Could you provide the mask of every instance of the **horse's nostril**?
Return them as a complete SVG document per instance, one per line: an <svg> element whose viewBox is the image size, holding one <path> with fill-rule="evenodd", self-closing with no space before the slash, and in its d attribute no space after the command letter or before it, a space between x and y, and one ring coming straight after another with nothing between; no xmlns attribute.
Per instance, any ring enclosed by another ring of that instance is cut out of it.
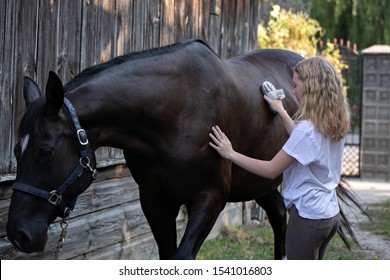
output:
<svg viewBox="0 0 390 280"><path fill-rule="evenodd" d="M23 231L19 231L16 235L14 242L15 244L18 248L20 250L27 253L32 251L31 246L32 248L32 240L29 234Z"/></svg>

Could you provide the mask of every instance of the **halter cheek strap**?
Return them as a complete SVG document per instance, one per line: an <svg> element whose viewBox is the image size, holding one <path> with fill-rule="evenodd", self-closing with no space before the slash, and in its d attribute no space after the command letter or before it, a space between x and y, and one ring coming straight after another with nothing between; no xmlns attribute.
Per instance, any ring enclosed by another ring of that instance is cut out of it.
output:
<svg viewBox="0 0 390 280"><path fill-rule="evenodd" d="M72 173L58 189L52 191L48 191L28 184L16 181L12 187L15 190L21 191L39 197L46 199L51 204L58 207L60 211L60 215L59 216L63 218L68 216L70 212L74 209L77 200L77 196L67 206L62 197L63 193L87 170L91 172L92 179L96 180L97 171L90 166L90 160L88 156L88 140L87 135L84 129L82 129L74 107L70 101L65 96L64 103L68 111L74 127L76 131L78 140L80 145L80 156L79 163Z"/></svg>

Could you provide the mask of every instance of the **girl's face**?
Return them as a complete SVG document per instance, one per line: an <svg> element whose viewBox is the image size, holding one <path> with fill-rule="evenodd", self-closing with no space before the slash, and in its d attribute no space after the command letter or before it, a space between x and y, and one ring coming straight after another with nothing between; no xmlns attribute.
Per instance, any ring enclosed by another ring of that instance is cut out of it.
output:
<svg viewBox="0 0 390 280"><path fill-rule="evenodd" d="M297 99L299 103L301 102L303 91L303 84L299 77L299 76L294 70L293 77L293 84L294 90L293 92Z"/></svg>

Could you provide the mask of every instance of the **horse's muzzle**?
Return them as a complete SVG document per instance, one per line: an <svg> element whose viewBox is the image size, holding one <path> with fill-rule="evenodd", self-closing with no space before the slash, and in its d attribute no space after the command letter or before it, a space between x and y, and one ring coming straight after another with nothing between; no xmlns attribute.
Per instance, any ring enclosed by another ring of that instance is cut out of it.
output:
<svg viewBox="0 0 390 280"><path fill-rule="evenodd" d="M15 248L22 252L27 253L41 252L44 250L47 240L47 231L40 234L34 234L22 228L12 228L8 222L7 227L7 237L10 242L15 246Z"/></svg>

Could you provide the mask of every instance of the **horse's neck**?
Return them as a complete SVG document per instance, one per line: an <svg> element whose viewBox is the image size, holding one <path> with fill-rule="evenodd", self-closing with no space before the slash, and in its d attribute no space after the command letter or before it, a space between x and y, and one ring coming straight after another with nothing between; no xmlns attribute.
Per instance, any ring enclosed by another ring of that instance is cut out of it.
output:
<svg viewBox="0 0 390 280"><path fill-rule="evenodd" d="M101 146L110 146L124 149L128 148L129 135L147 134L148 126L155 126L155 120L145 116L154 114L154 109L152 104L159 103L159 106L166 106L157 100L155 100L156 96L152 96L150 90L140 89L133 89L130 85L135 83L128 81L118 85L112 84L110 85L96 84L90 87L81 88L72 93L69 98L74 105L82 125L87 132L92 144L95 149ZM160 101L169 102L169 99L166 94ZM157 84L154 86L162 88L162 85ZM153 75L149 78L153 81ZM158 127L163 126L159 124Z"/></svg>

